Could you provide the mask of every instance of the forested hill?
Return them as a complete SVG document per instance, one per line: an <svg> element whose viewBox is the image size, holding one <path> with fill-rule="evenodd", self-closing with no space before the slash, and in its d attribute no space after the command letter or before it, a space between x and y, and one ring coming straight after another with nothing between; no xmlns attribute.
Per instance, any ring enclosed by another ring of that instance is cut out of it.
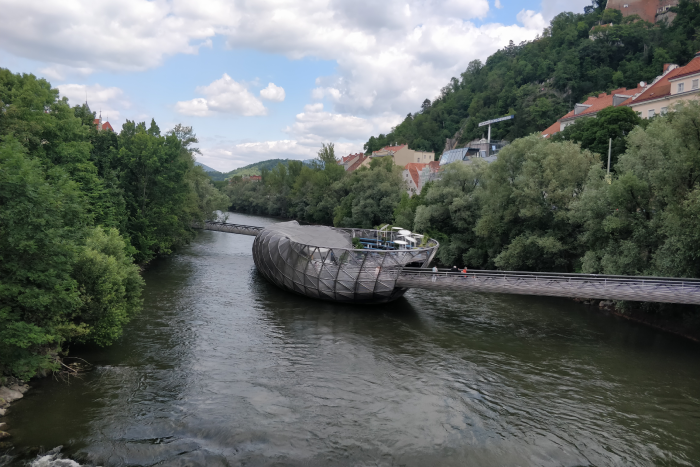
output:
<svg viewBox="0 0 700 467"><path fill-rule="evenodd" d="M270 160L262 161L239 168L224 174L224 178L230 178L234 176L242 176L261 175L263 169L270 170L274 168L279 164L287 166L289 161L288 159L272 159Z"/></svg>
<svg viewBox="0 0 700 467"><path fill-rule="evenodd" d="M700 48L700 4L684 0L675 9L679 14L671 26L664 24L653 25L633 17L623 18L618 10L605 10L606 0L594 1L592 6L585 9L584 13L560 13L536 40L518 45L512 43L488 58L484 65L476 59L459 78L453 78L433 101L426 99L418 112L409 115L388 134L370 138L363 148L369 153L391 143L408 143L411 149L442 152L447 138L457 135L461 144L482 136L484 129L477 126L479 122L514 113L516 119L493 126L492 138L513 140L545 129L586 97L622 87L633 88L641 81L651 81L662 72L663 63L686 64ZM590 40L591 28L601 24L614 23L614 27L598 28L596 40Z"/></svg>

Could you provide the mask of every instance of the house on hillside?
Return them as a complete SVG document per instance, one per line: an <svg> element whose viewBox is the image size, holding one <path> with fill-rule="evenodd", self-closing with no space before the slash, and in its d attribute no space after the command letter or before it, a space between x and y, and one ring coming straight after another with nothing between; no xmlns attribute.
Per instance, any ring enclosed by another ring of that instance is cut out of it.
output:
<svg viewBox="0 0 700 467"><path fill-rule="evenodd" d="M622 105L635 95L642 91L646 83L641 82L635 90L629 90L622 88L613 91L609 94L600 94L596 97L594 96L590 97L583 103L579 103L575 104L574 109L562 117L556 122L541 133L546 138L561 131L579 119L589 117L595 117L599 111L611 106L617 106Z"/></svg>
<svg viewBox="0 0 700 467"><path fill-rule="evenodd" d="M435 156L434 152L417 151L409 149L407 144L402 145L387 146L379 150L372 153L371 158L380 157L392 157L395 164L404 167L410 163L428 163L435 160Z"/></svg>
<svg viewBox="0 0 700 467"><path fill-rule="evenodd" d="M427 182L437 179L436 176L440 168L440 163L436 161L432 161L428 163L408 163L405 167L402 176L407 185L407 191L409 195L420 194L423 188Z"/></svg>
<svg viewBox="0 0 700 467"><path fill-rule="evenodd" d="M440 179L440 165L439 161L433 161L425 165L425 166L419 173L419 189L417 193L420 194L427 183L432 181L436 181Z"/></svg>
<svg viewBox="0 0 700 467"><path fill-rule="evenodd" d="M632 99L625 103L638 113L643 118L652 118L657 115L664 115L675 104L682 101L697 100L700 96L700 51L685 67L678 67L674 65L665 66L664 73Z"/></svg>
<svg viewBox="0 0 700 467"><path fill-rule="evenodd" d="M254 183L260 182L262 181L262 177L259 175L249 175L251 176L246 176L242 177L242 180L245 181L256 182Z"/></svg>
<svg viewBox="0 0 700 467"><path fill-rule="evenodd" d="M641 19L651 23L656 23L662 21L672 22L675 18L677 14L670 11L671 8L679 5L679 0L608 0L606 9L616 9L620 11L624 17L638 15Z"/></svg>
<svg viewBox="0 0 700 467"><path fill-rule="evenodd" d="M542 133L545 138L557 133L581 117L595 117L600 110L612 106L628 106L637 112L639 116L645 119L664 114L669 110L671 106L681 101L696 100L700 97L700 51L693 58L684 68L674 64L665 64L662 75L658 76L651 84L641 82L636 89L630 90L623 88L614 91L609 94L601 94L597 97L591 97L582 104L577 104L573 110L561 118Z"/></svg>
<svg viewBox="0 0 700 467"><path fill-rule="evenodd" d="M358 169L363 166L369 166L369 157L362 153L358 153L356 154L351 154L347 156L341 158L340 165L342 165L347 172L352 172Z"/></svg>
<svg viewBox="0 0 700 467"><path fill-rule="evenodd" d="M405 167L403 173L403 177L404 181L407 185L407 191L410 196L421 193L420 192L421 187L420 182L420 173L427 164L419 163L408 163Z"/></svg>

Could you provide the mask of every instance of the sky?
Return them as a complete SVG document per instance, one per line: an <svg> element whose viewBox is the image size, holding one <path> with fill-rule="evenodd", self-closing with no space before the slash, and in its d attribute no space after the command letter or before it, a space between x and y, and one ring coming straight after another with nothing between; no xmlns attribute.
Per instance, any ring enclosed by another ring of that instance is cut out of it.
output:
<svg viewBox="0 0 700 467"><path fill-rule="evenodd" d="M72 105L86 102L118 131L127 119L148 122L153 118L164 132L179 123L193 127L199 139L200 162L224 172L263 160L276 158L307 159L315 157L322 143L334 142L337 157L361 151L369 136L388 132L409 113L419 110L424 99L436 97L453 76L459 77L472 59L484 60L512 40L516 43L535 39L555 16L563 11L582 12L591 0L124 0L116 3L99 0L0 0L0 66L16 73L31 73L49 80Z"/></svg>

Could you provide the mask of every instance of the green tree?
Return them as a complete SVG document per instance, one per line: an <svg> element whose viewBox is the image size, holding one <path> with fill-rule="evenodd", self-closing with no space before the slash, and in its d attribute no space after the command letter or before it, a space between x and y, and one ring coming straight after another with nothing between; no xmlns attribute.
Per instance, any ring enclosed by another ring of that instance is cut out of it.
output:
<svg viewBox="0 0 700 467"><path fill-rule="evenodd" d="M53 357L65 341L85 333L85 329L71 322L81 302L78 284L72 276L73 264L90 219L77 184L60 168L45 169L39 160L28 156L24 147L14 137L5 137L0 144L0 369L5 373L11 373L27 379L38 371L56 369L56 362Z"/></svg>
<svg viewBox="0 0 700 467"><path fill-rule="evenodd" d="M609 107L599 111L596 117L582 118L578 119L574 124L568 126L561 132L552 137L552 141L572 141L581 144L582 149L587 149L600 155L607 170L607 157L611 138L612 140L611 169L614 169L620 155L627 150L627 135L636 127L642 123L642 119L630 107Z"/></svg>

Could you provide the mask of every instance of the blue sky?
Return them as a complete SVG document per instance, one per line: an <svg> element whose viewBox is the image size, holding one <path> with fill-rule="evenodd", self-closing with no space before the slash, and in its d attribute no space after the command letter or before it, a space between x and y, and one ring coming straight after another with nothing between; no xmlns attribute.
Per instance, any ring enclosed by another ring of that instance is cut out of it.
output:
<svg viewBox="0 0 700 467"><path fill-rule="evenodd" d="M164 131L179 123L193 126L200 140L201 162L223 171L271 158L311 159L323 142L335 142L338 156L359 151L369 136L388 131L409 112L416 112L424 98L433 98L452 76L458 76L472 59L484 59L510 41L532 40L559 11L580 11L591 1L565 0L328 0L235 2L228 0L124 0L116 4L91 0L0 0L0 65L16 72L32 73L49 79L73 105L86 100L118 129L128 119L147 122L153 117Z"/></svg>

